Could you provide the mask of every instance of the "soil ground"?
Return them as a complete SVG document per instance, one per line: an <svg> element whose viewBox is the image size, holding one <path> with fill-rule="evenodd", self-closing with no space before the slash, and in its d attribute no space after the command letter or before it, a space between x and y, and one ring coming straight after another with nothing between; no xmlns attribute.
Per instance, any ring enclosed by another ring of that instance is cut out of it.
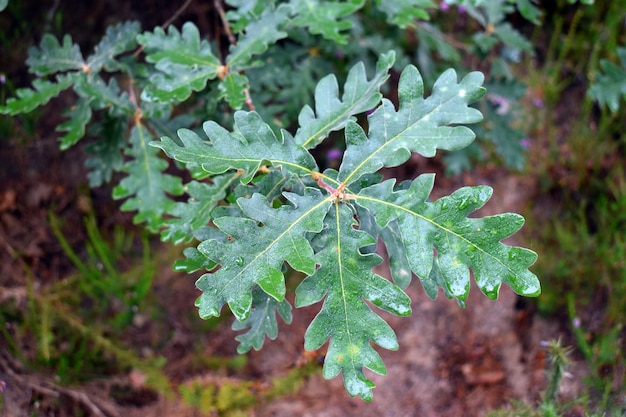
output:
<svg viewBox="0 0 626 417"><path fill-rule="evenodd" d="M545 385L546 362L544 341L561 338L568 342L563 321L539 318L530 302L519 298L503 285L499 301L490 301L474 287L465 309L441 296L435 301L429 300L416 280L407 291L413 301L413 313L408 319L382 314L398 334L400 347L398 351L379 350L387 367L387 376L371 376L377 385L372 403L349 397L343 388L341 377L326 382L321 375L321 366L295 393L266 402L249 412L252 416L338 416L481 416L516 399L531 402L536 401ZM130 215L118 212L119 203L110 200L110 189L87 190L82 147L59 153L54 128L60 115L46 111L27 144L16 138L3 138L0 155L0 303L9 302L25 307L28 296L27 286L32 284L35 291L59 281L72 272L72 267L49 227L48 215L52 213L63 220L63 232L80 254L85 235L82 219L90 210L96 210L99 225L104 231L119 223L133 229ZM228 319L211 331L202 331L193 303L198 294L193 285L194 277L180 276L164 265L157 273L153 292L164 313L162 323L137 321L124 342L138 352L151 349L155 340L162 341L160 350L152 353L166 357L165 372L174 384L194 381L254 381L259 384L286 373L308 361L317 361L303 351L303 337L307 325L319 309L319 305L296 311L292 325L281 324L277 341L267 341L263 350L250 352L246 366L238 370L209 370L196 366L196 357L233 357L236 353L236 342ZM136 372L97 379L79 386L61 388L54 386L54 376L22 368L0 345L0 380L8 381L2 404L2 416L45 415L43 409L56 401L56 415L73 416L78 408L91 415L137 417L160 416L183 417L199 415L197 410L147 389ZM442 196L462 185L486 184L494 187L494 197L481 214L524 211L528 200L534 197L536 188L532 181L495 168L487 168L462 177L448 178L438 175L436 189ZM82 10L79 1L74 10L65 6L64 18L77 25L89 21L95 34L103 33L105 9ZM563 398L575 398L586 371L582 362L574 361L561 387ZM160 23L174 11L154 0L152 10L162 9L163 16L146 16L148 26ZM33 355L37 341L31 337L23 348L25 356ZM122 401L111 394L116 385L130 390ZM24 49L11 56L12 65L24 65ZM171 257L170 251L155 243L155 256ZM131 18L141 14L129 7L121 13ZM413 166L426 169L424 161L416 160ZM40 399L41 415L36 410L36 397ZM3 325L11 332L11 322Z"/></svg>

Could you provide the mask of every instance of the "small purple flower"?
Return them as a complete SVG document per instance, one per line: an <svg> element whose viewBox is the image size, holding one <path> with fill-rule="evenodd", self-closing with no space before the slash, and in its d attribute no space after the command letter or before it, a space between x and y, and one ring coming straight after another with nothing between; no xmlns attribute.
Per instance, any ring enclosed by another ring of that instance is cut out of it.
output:
<svg viewBox="0 0 626 417"><path fill-rule="evenodd" d="M439 5L440 10L444 11L448 11L450 7L445 1L441 1L440 6Z"/></svg>
<svg viewBox="0 0 626 417"><path fill-rule="evenodd" d="M459 12L459 14L465 14L466 12L466 8L463 6L459 6L458 10Z"/></svg>
<svg viewBox="0 0 626 417"><path fill-rule="evenodd" d="M327 154L327 158L330 160L336 160L340 159L342 155L342 151L341 150L336 148L333 148L329 150Z"/></svg>
<svg viewBox="0 0 626 417"><path fill-rule="evenodd" d="M5 85L6 83L6 75L4 73L0 73L0 85Z"/></svg>
<svg viewBox="0 0 626 417"><path fill-rule="evenodd" d="M572 321L572 324L574 328L580 328L581 324L581 319L578 317L574 317Z"/></svg>
<svg viewBox="0 0 626 417"><path fill-rule="evenodd" d="M525 149L529 149L531 145L531 140L528 138L522 138L520 141L520 145Z"/></svg>
<svg viewBox="0 0 626 417"><path fill-rule="evenodd" d="M542 99L538 97L537 97L533 99L533 104L538 108L542 108L544 107L544 103Z"/></svg>
<svg viewBox="0 0 626 417"><path fill-rule="evenodd" d="M1 393L5 391L7 385L5 381L4 380L0 380L0 393Z"/></svg>

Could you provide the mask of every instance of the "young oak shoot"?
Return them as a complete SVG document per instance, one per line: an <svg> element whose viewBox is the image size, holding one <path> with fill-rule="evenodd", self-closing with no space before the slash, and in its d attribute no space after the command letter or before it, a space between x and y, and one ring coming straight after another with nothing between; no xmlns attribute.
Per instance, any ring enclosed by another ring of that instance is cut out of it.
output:
<svg viewBox="0 0 626 417"><path fill-rule="evenodd" d="M209 271L196 282L202 293L196 303L202 317L218 316L226 303L237 319L234 329L250 329L238 337L241 352L262 347L265 336L277 337L276 311L288 322L293 311L286 297L285 264L307 276L296 289L295 307L303 307L323 300L322 308L305 333L304 348L314 350L329 342L324 364L324 376L329 379L341 373L348 393L370 402L374 385L363 372L365 368L384 375L386 368L371 342L386 349L398 349L395 333L370 305L403 317L411 313L411 301L403 290L410 282L409 270L417 276L432 299L441 287L446 297L458 299L462 305L469 293L471 267L480 290L494 300L503 281L520 295L535 296L541 291L538 278L527 269L536 260L536 254L527 249L505 245L500 241L516 232L524 224L521 216L508 213L482 218L466 217L486 203L492 194L489 186L465 187L432 203L428 199L434 184L434 174L423 174L411 181L398 185L392 180L381 182L380 168L405 164L413 151L432 158L438 149L456 150L471 144L475 135L465 124L480 122L482 115L469 105L484 96L483 75L474 71L459 81L454 70L445 71L434 84L431 95L425 98L422 78L416 67L408 66L400 76L398 109L378 92L394 61L394 53L381 55L374 78L368 81L360 64L351 71L340 100L334 76L320 81L315 96L318 115L308 105L302 110L297 139L284 129L279 138L256 112L237 111L232 133L213 122L204 123L205 139L190 130L179 130L178 142L166 137L152 144L176 160L203 169L208 176L238 175L229 205L218 206L211 213L213 226L201 230L195 235L202 243L186 253L189 258L179 266L189 271L204 267ZM330 169L321 172L309 149L327 137L329 132L344 129L346 150L338 172ZM394 257L390 281L372 272L382 259L370 250L380 239ZM374 107L367 119L367 132L355 122L354 116Z"/></svg>

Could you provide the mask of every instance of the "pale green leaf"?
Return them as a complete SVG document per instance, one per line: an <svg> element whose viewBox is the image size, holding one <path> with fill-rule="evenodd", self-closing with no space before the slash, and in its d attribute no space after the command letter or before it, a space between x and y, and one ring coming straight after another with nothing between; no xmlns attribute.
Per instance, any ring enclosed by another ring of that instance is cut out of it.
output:
<svg viewBox="0 0 626 417"><path fill-rule="evenodd" d="M165 229L161 234L161 240L166 241L171 241L175 244L192 241L193 237L193 231L208 225L211 218L211 212L218 202L225 198L226 193L233 184L238 178L238 174L230 174L221 176L214 177L211 184L204 183L193 181L185 185L185 191L190 197L187 202L178 202L173 205L168 213L172 218L165 221Z"/></svg>
<svg viewBox="0 0 626 417"><path fill-rule="evenodd" d="M325 298L322 308L305 333L305 350L317 350L330 338L324 364L324 377L330 379L342 373L346 389L351 396L357 395L368 401L372 399L373 382L364 375L363 368L368 368L379 374L385 374L386 369L379 355L371 346L370 341L387 349L398 349L396 335L386 322L371 310L365 300L380 308L397 315L410 315L410 299L401 289L371 270L383 260L375 254L361 255L360 249L375 242L369 234L355 229L356 225L351 208L344 204L334 203L324 223L325 229L317 238L316 246L323 247L315 256L319 268L296 288L296 307L309 306Z"/></svg>
<svg viewBox="0 0 626 417"><path fill-rule="evenodd" d="M600 60L600 66L603 72L596 77L595 81L591 86L589 90L589 95L600 103L600 105L607 105L612 112L616 112L620 106L620 101L626 99L626 48L617 48L617 54L620 60L620 66L608 60Z"/></svg>
<svg viewBox="0 0 626 417"><path fill-rule="evenodd" d="M484 95L482 84L484 77L480 72L471 72L458 83L455 71L450 69L443 73L434 84L432 94L425 100L423 81L417 69L409 65L402 73L398 88L400 106L397 111L389 100L383 99L382 104L368 118L369 131L368 137L356 123L349 122L346 129L347 148L339 172L339 180L348 184L358 179L361 175L378 171L381 167L391 167L400 165L408 160L412 152L417 152L426 157L434 156L437 149L456 150L468 145L475 139L475 134L467 127L459 124L476 123L482 119L481 112L468 106Z"/></svg>
<svg viewBox="0 0 626 417"><path fill-rule="evenodd" d="M247 77L238 73L230 73L222 80L218 86L218 89L220 93L219 98L224 98L231 108L236 109L240 109L243 105L246 99L245 90L249 89L249 81Z"/></svg>
<svg viewBox="0 0 626 417"><path fill-rule="evenodd" d="M113 116L133 116L136 110L136 107L129 98L128 93L121 91L115 78L111 78L108 84L99 76L95 74L87 74L81 73L76 76L76 80L74 86L74 91L79 95L85 98L93 99L92 103L92 107L96 109L108 109Z"/></svg>
<svg viewBox="0 0 626 417"><path fill-rule="evenodd" d="M8 0L0 0L0 12L2 12L8 5Z"/></svg>
<svg viewBox="0 0 626 417"><path fill-rule="evenodd" d="M146 58L148 62L155 63L157 72L150 77L151 86L143 91L142 98L150 101L179 102L187 99L193 91L200 91L204 89L208 81L217 77L221 64L218 58L214 55L208 42L200 39L199 31L193 23L188 22L183 25L182 33L171 25L167 34L163 29L158 27L152 32L146 32L137 36L138 42L143 45L147 54Z"/></svg>
<svg viewBox="0 0 626 417"><path fill-rule="evenodd" d="M313 251L305 236L307 232L319 232L322 228L323 219L330 205L330 199L324 198L319 191L309 188L304 196L291 193L284 193L290 203L275 209L270 207L265 197L255 193L250 199L239 198L237 202L242 212L247 217L235 217L225 216L214 219L214 224L228 237L227 243L212 239L202 242L198 247L199 251L221 266L216 271L203 275L196 284L203 293L196 302L201 317L217 316L226 302L237 319L242 321L249 317L252 303L252 289L257 285L278 301L282 301L285 294L285 284L282 269L285 262L298 271L311 275L315 270L315 261Z"/></svg>
<svg viewBox="0 0 626 417"><path fill-rule="evenodd" d="M129 21L113 25L108 27L105 34L94 49L94 53L87 58L86 64L90 72L95 73L99 72L104 67L109 67L115 63L114 57L122 53L132 49L137 46L136 38L140 30L140 26L139 22L133 21Z"/></svg>
<svg viewBox="0 0 626 417"><path fill-rule="evenodd" d="M246 183L250 181L263 163L302 173L309 173L316 168L315 161L307 150L295 144L288 132L284 131L282 140L278 140L271 128L254 112L237 111L234 116L236 128L235 132L230 132L212 121L205 122L203 128L210 141L202 140L197 134L190 130L182 129L177 133L184 146L181 146L169 138L163 137L160 142L155 142L151 145L161 148L172 158L184 163L190 163L200 165L206 172L217 174L236 169L244 170L246 174L242 177L242 182Z"/></svg>
<svg viewBox="0 0 626 417"><path fill-rule="evenodd" d="M22 113L27 113L38 107L45 105L53 98L57 96L72 85L72 78L68 76L60 76L56 83L41 79L37 79L33 81L33 89L26 88L17 90L16 93L17 98L13 97L8 99L5 106L0 106L0 113L11 115L11 116Z"/></svg>
<svg viewBox="0 0 626 417"><path fill-rule="evenodd" d="M389 72L395 60L394 51L381 55L377 63L376 73L372 79L368 81L363 62L351 67L344 87L343 96L339 99L339 89L337 81L334 75L329 75L323 78L317 85L315 91L315 111L307 105L301 111L298 117L299 127L295 136L295 141L305 147L310 148L317 146L330 132L340 130L358 114L371 110L378 105L382 97L380 93L380 87L389 77Z"/></svg>
<svg viewBox="0 0 626 417"><path fill-rule="evenodd" d="M436 4L431 0L396 0L392 1L384 0L377 0L376 3L377 8L386 14L388 22L395 24L402 28L406 28L410 26L416 27L416 20L429 20L429 15L427 9L435 8Z"/></svg>
<svg viewBox="0 0 626 417"><path fill-rule="evenodd" d="M123 169L128 175L114 188L113 197L117 199L127 198L120 208L126 211L138 211L134 218L135 223L145 222L148 229L154 232L159 230L163 222L163 215L170 210L174 203L168 196L168 194L173 196L180 195L183 191L181 179L163 172L168 166L167 162L158 156L158 150L148 145L152 138L146 127L140 124L132 128L130 139L131 146L126 152L132 159L126 163Z"/></svg>
<svg viewBox="0 0 626 417"><path fill-rule="evenodd" d="M257 19L251 22L246 26L245 31L238 39L236 45L232 45L229 54L226 59L228 67L231 72L237 71L245 68L251 65L252 56L260 54L266 51L270 45L287 36L287 33L280 28L288 21L289 8L284 5L280 5L277 9L269 8L264 11Z"/></svg>
<svg viewBox="0 0 626 417"><path fill-rule="evenodd" d="M56 37L49 34L45 34L38 47L36 46L29 48L28 54L28 58L26 62L29 67L29 71L39 76L43 76L49 74L73 70L82 70L86 69L86 65L78 45L72 43L71 37L66 34L63 39L63 44L60 44Z"/></svg>
<svg viewBox="0 0 626 417"><path fill-rule="evenodd" d="M292 25L299 27L306 27L313 34L320 34L326 39L345 44L348 39L347 35L343 32L351 28L352 24L346 17L352 15L364 5L365 0L332 1L316 0L291 0L289 4L292 10Z"/></svg>
<svg viewBox="0 0 626 417"><path fill-rule="evenodd" d="M118 172L122 169L124 163L123 150L127 145L124 136L127 128L127 124L125 119L118 117L114 117L104 112L99 123L92 125L90 130L90 134L100 139L86 146L85 150L90 155L85 162L85 166L90 169L88 176L90 187L94 188L112 180L113 173Z"/></svg>
<svg viewBox="0 0 626 417"><path fill-rule="evenodd" d="M536 261L536 254L529 250L504 244L500 242L518 231L523 225L523 218L517 214L507 213L481 218L467 218L468 215L484 205L491 196L492 190L488 186L464 187L434 202L427 201L434 183L434 175L424 174L413 181L409 189L393 191L394 179L362 190L357 197L358 204L369 210L382 228L393 220L397 220L412 270L421 278L425 279L429 277L436 259L447 291L454 297L463 300L467 297L470 285L469 267L473 270L475 279L482 292L492 299L497 298L500 285L504 282L520 295L535 296L540 293L539 280L528 268Z"/></svg>
<svg viewBox="0 0 626 417"><path fill-rule="evenodd" d="M232 330L240 330L249 329L244 333L239 335L234 338L240 342L237 351L240 355L247 352L251 349L260 350L264 343L266 335L271 340L277 339L278 331L278 326L276 316L277 312L287 324L291 323L292 317L291 306L287 300L278 301L257 287L253 291L252 311L246 320L241 321L235 320L232 326Z"/></svg>
<svg viewBox="0 0 626 417"><path fill-rule="evenodd" d="M87 123L91 120L92 115L91 104L92 98L81 98L64 113L64 116L68 117L67 121L57 126L56 131L63 132L67 132L61 139L60 149L65 150L77 143L83 136L84 138Z"/></svg>

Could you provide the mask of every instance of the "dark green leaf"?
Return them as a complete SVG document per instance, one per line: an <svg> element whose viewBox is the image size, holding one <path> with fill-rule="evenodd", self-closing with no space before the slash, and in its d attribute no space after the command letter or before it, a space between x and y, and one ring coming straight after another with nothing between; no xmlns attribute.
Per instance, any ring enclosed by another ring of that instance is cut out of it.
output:
<svg viewBox="0 0 626 417"><path fill-rule="evenodd" d="M306 27L313 34L320 34L325 38L340 43L346 43L348 39L346 35L341 32L351 28L352 24L346 17L351 15L361 8L365 2L364 0L350 0L341 2L318 0L292 0L288 3L291 6L293 19L291 23L295 26L302 27Z"/></svg>
<svg viewBox="0 0 626 417"><path fill-rule="evenodd" d="M368 81L364 66L361 62L350 69L345 85L342 100L339 99L339 89L336 77L332 75L328 75L317 84L315 91L315 111L307 105L303 108L298 117L299 127L295 136L295 141L308 149L317 146L330 132L342 129L356 115L373 109L381 101L380 87L389 77L388 73L395 60L395 52L390 52L380 56L377 65L377 71L372 80Z"/></svg>
<svg viewBox="0 0 626 417"><path fill-rule="evenodd" d="M123 169L128 175L114 188L113 197L117 199L128 198L120 208L127 211L138 211L133 220L137 223L146 222L146 227L153 232L158 231L163 223L163 214L171 210L175 203L169 198L168 194L175 196L183 193L183 187L180 178L162 172L168 167L168 163L159 157L158 150L148 145L152 138L145 126L139 124L132 129L130 138L131 146L127 153L132 159L126 163Z"/></svg>
<svg viewBox="0 0 626 417"><path fill-rule="evenodd" d="M34 89L25 88L16 90L16 94L17 98L9 98L5 106L0 106L0 113L4 114L13 115L30 112L36 108L46 104L53 98L72 85L72 78L68 76L60 76L57 83L50 82L43 79L37 79L33 81L33 85Z"/></svg>
<svg viewBox="0 0 626 417"><path fill-rule="evenodd" d="M234 169L244 170L246 174L242 178L242 182L246 183L251 180L262 164L269 164L302 173L309 173L316 168L315 159L303 148L295 144L288 132L283 131L283 140L278 140L269 126L263 122L257 113L252 112L236 111L235 116L236 132L229 132L213 121L204 122L203 128L210 141L205 141L192 131L184 129L179 130L178 135L184 146L179 145L170 138L165 137L151 145L161 148L171 157L183 163L191 163L199 165L206 171L212 174L218 174Z"/></svg>
<svg viewBox="0 0 626 417"><path fill-rule="evenodd" d="M464 301L469 291L469 268L472 268L478 286L487 296L496 299L502 281L510 286L516 293L527 296L536 296L540 293L539 280L527 268L536 261L536 254L527 249L505 245L499 241L518 231L523 224L523 218L516 214L508 213L481 218L466 218L469 214L484 205L491 196L491 188L484 186L462 188L450 195L431 203L427 201L434 183L434 175L424 174L413 181L409 189L397 191L392 190L394 181L390 180L362 190L357 198L358 203L369 210L382 228L392 220L397 220L412 270L421 278L429 278L436 257L447 290L454 296Z"/></svg>
<svg viewBox="0 0 626 417"><path fill-rule="evenodd" d="M80 98L64 115L69 118L67 121L57 126L56 131L67 132L61 139L60 149L65 150L72 146L85 135L86 126L92 118L91 103L91 99L85 98Z"/></svg>
<svg viewBox="0 0 626 417"><path fill-rule="evenodd" d="M474 123L482 120L480 111L467 106L485 95L482 86L484 77L481 73L475 72L468 74L458 84L455 71L450 69L443 73L435 83L430 97L423 99L424 90L422 78L415 67L409 66L402 72L398 89L400 105L398 112L389 100L383 99L382 104L375 112L368 117L369 131L369 139L356 123L349 122L346 129L347 148L339 172L339 181L349 184L364 174L376 172L381 168L397 166L409 159L411 152L417 152L428 157L434 156L437 149L453 150L463 148L474 140L475 135L469 128L458 124Z"/></svg>
<svg viewBox="0 0 626 417"><path fill-rule="evenodd" d="M382 261L376 254L360 255L360 249L375 242L370 235L356 229L352 209L344 204L334 203L324 223L325 229L317 238L323 240L315 245L324 248L314 256L319 267L314 274L306 278L296 289L296 306L301 307L316 303L325 297L322 308L305 333L305 350L317 350L330 338L324 365L324 377L329 379L343 373L345 387L351 396L359 395L366 401L371 401L374 384L363 374L363 367L384 375L386 370L381 358L371 345L371 341L387 349L398 349L395 333L385 321L371 310L364 300L367 300L376 306L397 315L409 315L411 311L410 300L402 290L387 280L373 273L372 269Z"/></svg>
<svg viewBox="0 0 626 417"><path fill-rule="evenodd" d="M79 47L77 44L73 44L70 35L64 35L62 46L54 35L45 34L39 46L30 47L28 52L29 56L26 62L29 67L29 71L39 76L42 76L58 72L70 71L71 70L85 71L89 68L87 68Z"/></svg>
<svg viewBox="0 0 626 417"><path fill-rule="evenodd" d="M198 247L199 251L221 266L214 272L203 275L197 282L197 286L203 293L196 302L201 317L205 318L218 315L226 302L237 319L242 321L249 317L252 303L251 289L258 284L267 294L279 301L283 300L285 293L285 284L282 269L284 262L288 262L291 267L307 274L312 274L315 270L315 261L313 251L305 236L306 232L319 232L322 228L323 219L330 205L330 199L324 198L318 190L308 189L305 196L285 192L285 196L291 203L275 209L270 207L265 197L255 193L250 199L240 198L237 203L246 217L234 217L226 216L217 218L212 222L229 238L227 243L212 239L202 242Z"/></svg>
<svg viewBox="0 0 626 417"><path fill-rule="evenodd" d="M415 25L415 20L428 20L429 16L427 9L436 7L435 3L430 0L396 0L392 1L384 0L377 0L376 4L378 8L386 14L388 22L395 24L402 28L404 28Z"/></svg>
<svg viewBox="0 0 626 417"><path fill-rule="evenodd" d="M148 62L154 63L158 72L150 77L151 85L142 92L142 99L152 101L179 102L187 99L193 91L202 91L209 80L216 78L221 67L220 61L213 53L209 44L205 39L201 41L198 29L193 23L188 22L183 25L182 33L171 25L167 34L162 28L156 28L153 33L147 32L140 34L137 38L140 44L144 45Z"/></svg>
<svg viewBox="0 0 626 417"><path fill-rule="evenodd" d="M245 90L249 90L249 81L246 76L236 73L230 73L221 81L218 87L220 94L219 98L224 98L233 109L240 109L244 104L246 97Z"/></svg>
<svg viewBox="0 0 626 417"><path fill-rule="evenodd" d="M601 60L600 65L602 69L603 73L597 76L595 81L591 86L589 90L590 96L602 105L607 105L612 112L616 112L619 108L621 99L626 99L626 48L618 48L617 52L620 62L620 66L608 60Z"/></svg>
<svg viewBox="0 0 626 417"><path fill-rule="evenodd" d="M280 5L277 9L269 8L264 11L257 19L251 22L246 26L245 33L240 36L236 45L233 45L226 60L229 70L232 72L238 71L251 65L252 56L260 54L266 51L269 45L275 43L279 40L286 37L288 34L280 29L288 20L289 8L284 5Z"/></svg>
<svg viewBox="0 0 626 417"><path fill-rule="evenodd" d="M113 64L115 64L114 57L122 53L132 49L137 46L136 38L140 30L140 26L139 22L133 21L129 21L109 26L100 42L96 46L92 55L88 57L86 65L91 73L98 73L104 67L109 67Z"/></svg>
<svg viewBox="0 0 626 417"><path fill-rule="evenodd" d="M238 178L238 174L229 174L213 178L213 184L201 183L196 181L192 181L185 185L185 190L190 197L188 202L178 202L173 205L168 214L174 217L165 221L165 229L161 234L162 241L171 241L175 244L179 244L185 242L189 242L193 237L193 231L198 229L203 226L207 226L211 218L211 212L218 202L225 198L227 191Z"/></svg>
<svg viewBox="0 0 626 417"><path fill-rule="evenodd" d="M234 321L231 329L236 330L250 329L246 333L240 334L235 338L241 343L237 348L238 354L244 354L253 348L257 350L261 349L265 340L265 336L272 340L276 339L278 332L276 313L280 315L287 324L291 323L292 317L291 306L287 300L278 301L257 287L253 291L252 309L248 318L243 321Z"/></svg>

